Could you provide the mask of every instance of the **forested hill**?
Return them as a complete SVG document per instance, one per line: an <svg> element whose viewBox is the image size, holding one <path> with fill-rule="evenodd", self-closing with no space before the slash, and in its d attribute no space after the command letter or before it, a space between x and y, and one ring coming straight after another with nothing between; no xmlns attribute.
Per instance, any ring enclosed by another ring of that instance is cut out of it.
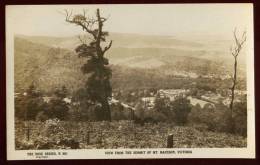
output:
<svg viewBox="0 0 260 165"><path fill-rule="evenodd" d="M84 62L76 56L73 52L65 49L55 48L50 47L40 44L36 44L20 38L16 37L14 46L15 46L15 90L26 89L33 81L41 89L46 91L50 91L57 87L64 85L70 89L74 90L82 85L84 77L80 71L80 67Z"/></svg>
<svg viewBox="0 0 260 165"><path fill-rule="evenodd" d="M137 88L141 86L153 86L160 87L160 83L153 84L162 80L167 80L167 77L179 74L175 72L191 72L200 75L215 73L221 73L227 69L229 65L224 65L221 59L215 60L221 53L226 54L225 51L221 52L221 49L217 51L208 49L201 43L176 40L171 37L134 35L126 34L111 34L110 38L114 40L112 48L107 53L113 72L112 81L113 90L119 87ZM16 90L26 89L32 82L36 83L39 88L45 91L51 91L55 88L64 85L71 91L75 91L84 84L84 80L87 76L83 76L80 70L81 65L84 63L84 59L78 58L73 49L80 43L77 37L40 37L24 36L18 35L15 39L15 86Z"/></svg>
<svg viewBox="0 0 260 165"><path fill-rule="evenodd" d="M107 51L107 56L111 58L111 63L115 64L123 62L123 64L127 63L128 66L138 67L142 67L143 61L140 63L134 64L130 61L137 56L140 58L144 56L149 56L149 63L154 62L154 60L151 60L151 56L164 56L169 57L169 55L174 56L185 56L211 60L212 61L231 63L233 62L232 56L230 54L230 47L233 43L232 39L220 39L215 36L208 36L192 37L191 35L189 40L184 35L182 38L182 35L178 37L170 36L142 35L138 34L110 33L106 41L113 40L113 45L108 53ZM39 36L33 36L17 35L17 37L27 40L34 43L41 44L51 47L62 48L74 51L75 47L80 44L79 36L61 37ZM245 52L242 51L239 64L245 65ZM87 42L90 41L91 36L81 36L81 38Z"/></svg>

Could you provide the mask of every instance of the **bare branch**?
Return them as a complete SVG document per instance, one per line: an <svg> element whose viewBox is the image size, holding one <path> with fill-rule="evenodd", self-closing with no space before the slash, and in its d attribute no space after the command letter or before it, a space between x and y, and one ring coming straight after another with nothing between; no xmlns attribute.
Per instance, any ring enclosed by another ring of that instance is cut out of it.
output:
<svg viewBox="0 0 260 165"><path fill-rule="evenodd" d="M88 20L85 15L85 12L83 12L83 15L75 15L74 18L71 18L72 14L72 12L68 12L68 10L65 10L66 16L66 22L67 22L81 26L83 30L84 30L89 33L96 39L97 36L96 35L95 31L91 29L93 25L93 24L97 23L96 22L92 20ZM79 20L75 19L78 16L82 16L82 19Z"/></svg>
<svg viewBox="0 0 260 165"><path fill-rule="evenodd" d="M86 44L86 40L83 39L85 38L83 38L79 35L78 34L78 38L82 44Z"/></svg>
<svg viewBox="0 0 260 165"><path fill-rule="evenodd" d="M103 55L107 50L109 50L112 45L112 40L111 40L108 46L105 47L103 51Z"/></svg>
<svg viewBox="0 0 260 165"><path fill-rule="evenodd" d="M234 58L234 72L232 80L233 84L232 82L231 95L230 107L229 105L231 112L231 120L233 117L233 106L235 94L235 90L237 83L238 85L237 80L237 58L240 53L241 50L244 43L245 43L246 39L246 31L244 31L240 39L237 38L236 32L236 28L235 28L233 33L235 41L235 45L233 49L231 45L230 49L231 53Z"/></svg>
<svg viewBox="0 0 260 165"><path fill-rule="evenodd" d="M90 17L86 15L87 10L83 10L83 14L73 14L67 10L65 10L66 20L66 22L68 22L76 25L82 27L83 31L85 31L90 34L94 37L94 40L98 50L98 54L101 56L108 50L109 50L112 45L112 40L106 47L102 48L100 45L100 43L105 41L106 32L103 32L103 22L105 22L108 18L101 17L100 14L99 9L97 9L96 12L96 17ZM85 40L80 36L78 36L79 39L81 43L86 44L86 40Z"/></svg>
<svg viewBox="0 0 260 165"><path fill-rule="evenodd" d="M241 47L243 45L247 38L246 35L246 31L244 31L241 39Z"/></svg>
<svg viewBox="0 0 260 165"><path fill-rule="evenodd" d="M236 28L235 28L233 33L236 44L236 45L240 45L240 44L237 38L236 33Z"/></svg>
<svg viewBox="0 0 260 165"><path fill-rule="evenodd" d="M233 46L230 46L230 51L232 55L233 57L234 55L234 51Z"/></svg>
<svg viewBox="0 0 260 165"><path fill-rule="evenodd" d="M66 17L65 17L67 22L67 20L70 20L72 13L72 11L69 12L66 8L65 10L65 13Z"/></svg>
<svg viewBox="0 0 260 165"><path fill-rule="evenodd" d="M231 47L230 50L233 57L236 58L239 54L242 48L242 47L246 40L246 31L244 31L242 36L241 39L238 39L236 33L236 28L235 28L233 33L235 41L235 48Z"/></svg>
<svg viewBox="0 0 260 165"><path fill-rule="evenodd" d="M86 9L83 9L83 15L86 19L86 15L87 11Z"/></svg>

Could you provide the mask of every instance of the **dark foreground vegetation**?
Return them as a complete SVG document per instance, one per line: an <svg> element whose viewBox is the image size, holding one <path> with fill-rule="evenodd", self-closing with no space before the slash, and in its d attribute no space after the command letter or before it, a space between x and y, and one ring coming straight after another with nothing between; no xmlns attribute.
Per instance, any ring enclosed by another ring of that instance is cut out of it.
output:
<svg viewBox="0 0 260 165"><path fill-rule="evenodd" d="M99 121L98 114L95 107L87 104L83 105L75 99L68 103L65 101L67 97L66 88L57 89L47 102L43 99L42 93L32 85L26 92L26 96L16 96L15 110L16 120L15 127L16 149L55 149L68 148L72 149L83 148L151 148L166 147L166 139L169 134L173 134L173 147L217 147L221 148L232 147L246 147L247 131L246 106L246 102L239 102L234 105L234 124L231 128L231 121L229 117L230 109L226 106L222 104L216 104L212 106L208 104L202 107L198 104L194 106L190 104L190 101L185 97L177 97L174 101L157 96L155 100L155 104L152 108L139 101L136 102L134 107L129 106L127 107L121 102L111 102L110 105L112 122L104 121ZM131 104L131 101L127 103Z"/></svg>
<svg viewBox="0 0 260 165"><path fill-rule="evenodd" d="M27 149L80 149L103 148L166 148L167 134L173 134L173 148L221 148L242 147L246 147L246 137L223 133L219 133L208 131L202 126L198 125L194 126L177 126L172 123L161 123L155 124L147 123L143 126L136 124L134 125L128 121L98 122L72 122L54 120L50 120L43 122L16 122L16 149L20 150ZM30 126L29 135L25 134L24 128L26 128L25 125Z"/></svg>

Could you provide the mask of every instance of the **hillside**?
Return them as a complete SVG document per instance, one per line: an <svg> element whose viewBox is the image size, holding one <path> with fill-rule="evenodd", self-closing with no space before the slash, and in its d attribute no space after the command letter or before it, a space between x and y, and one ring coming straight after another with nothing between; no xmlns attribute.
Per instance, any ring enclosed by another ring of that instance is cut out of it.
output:
<svg viewBox="0 0 260 165"><path fill-rule="evenodd" d="M113 70L112 83L113 88L123 87L127 84L127 88L132 88L142 86L158 87L158 83L162 80L169 80L167 76L179 75L183 72L188 72L199 75L212 74L224 74L233 66L224 58L220 58L224 53L221 49L217 51L206 49L204 44L196 42L184 41L168 36L149 36L133 34L122 34L112 33L110 37L114 41L113 45L106 55L108 57ZM19 35L15 37L15 84L16 90L26 89L32 82L36 83L39 88L45 91L50 91L57 87L64 85L72 92L76 90L84 84L85 76L83 76L80 70L81 65L84 63L84 59L78 58L74 51L75 47L80 43L78 37L51 37ZM164 87L171 87L170 82L160 83Z"/></svg>
<svg viewBox="0 0 260 165"><path fill-rule="evenodd" d="M196 37L195 39L191 37L190 41L186 36L182 36L186 39L180 39L180 37L166 36L148 35L132 34L114 33L110 33L108 40L113 40L113 48L169 48L181 50L198 51L203 51L203 58L217 59L216 56L221 58L230 59L229 52L229 48L233 41L232 40L222 39L223 40L211 36L207 38L201 34L200 38ZM37 36L29 36L19 35L20 38L23 38L34 43L38 43L43 44L47 46L64 48L74 50L76 46L80 43L78 36L64 37ZM80 35L87 41L89 41L91 37L87 36ZM196 54L189 54L196 57Z"/></svg>
<svg viewBox="0 0 260 165"><path fill-rule="evenodd" d="M33 43L20 38L15 38L15 89L26 89L32 82L36 83L39 88L43 90L50 91L54 88L59 86L64 85L73 90L82 84L84 77L79 71L83 61L78 58L73 52L63 49L56 48L52 48L44 45L38 44Z"/></svg>
<svg viewBox="0 0 260 165"><path fill-rule="evenodd" d="M115 48L121 47L132 48L143 48L147 47L166 48L173 48L182 47L198 49L202 47L204 45L196 42L185 41L177 39L172 38L174 37L168 36L154 36L135 34L112 33L111 33L107 39L109 40L113 40L114 41L113 46ZM36 43L43 44L48 46L66 48L73 50L80 42L78 38L78 36L64 37L60 37L40 36L30 36L18 35L18 37L26 39L29 41ZM85 36L81 36L88 41L89 41L91 37L89 36Z"/></svg>

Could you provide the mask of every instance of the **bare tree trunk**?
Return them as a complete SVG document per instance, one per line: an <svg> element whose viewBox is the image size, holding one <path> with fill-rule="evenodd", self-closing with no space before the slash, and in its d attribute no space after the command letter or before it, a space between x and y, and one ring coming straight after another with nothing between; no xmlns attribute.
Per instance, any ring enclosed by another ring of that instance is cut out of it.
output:
<svg viewBox="0 0 260 165"><path fill-rule="evenodd" d="M233 48L231 47L230 49L231 53L234 58L234 74L232 78L233 79L232 84L233 82L231 89L231 100L229 108L230 108L230 131L234 131L234 123L235 125L233 118L233 108L235 96L235 91L237 83L237 58L240 53L241 50L243 45L246 40L246 32L244 32L241 38L242 39L238 39L236 33L236 28L233 33L235 41L235 47Z"/></svg>
<svg viewBox="0 0 260 165"><path fill-rule="evenodd" d="M230 106L231 114L231 118L233 118L233 107L235 95L235 90L237 78L237 57L235 57L234 68L234 69L233 84L231 90L231 99Z"/></svg>
<svg viewBox="0 0 260 165"><path fill-rule="evenodd" d="M103 116L102 115L103 120L107 121L111 121L111 113L109 103L107 101L103 101L105 102L102 102L102 110L104 111Z"/></svg>

